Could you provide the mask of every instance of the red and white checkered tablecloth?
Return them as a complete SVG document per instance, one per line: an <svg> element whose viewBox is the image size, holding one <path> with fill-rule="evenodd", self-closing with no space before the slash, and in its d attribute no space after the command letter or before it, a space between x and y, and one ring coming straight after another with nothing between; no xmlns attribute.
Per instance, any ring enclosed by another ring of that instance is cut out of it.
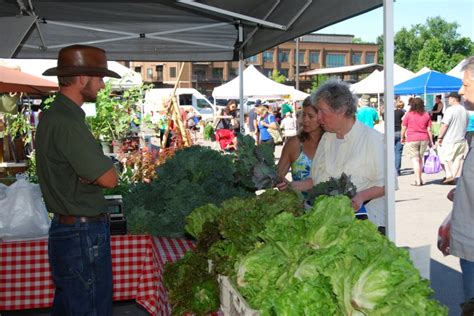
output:
<svg viewBox="0 0 474 316"><path fill-rule="evenodd" d="M168 262L174 262L182 257L189 250L194 248L194 245L192 241L181 239L174 239L163 237L155 237L155 242L156 250L164 269L164 265ZM162 282L160 282L159 286L160 300L165 303L161 307L162 312L163 310L163 315L171 315L171 307L168 299L167 292ZM162 270L161 269L160 274L160 280L162 280Z"/></svg>
<svg viewBox="0 0 474 316"><path fill-rule="evenodd" d="M114 290L113 299L118 300L134 299L152 315L168 315L170 311L166 292L161 281L164 264L169 261L173 261L181 257L185 252L193 247L192 243L187 241L164 238L156 238L146 235L121 235L112 237L111 243L112 253ZM47 238L30 241L0 242L0 310L15 310L41 308L49 308L52 304L54 293L54 285L51 279L47 250Z"/></svg>

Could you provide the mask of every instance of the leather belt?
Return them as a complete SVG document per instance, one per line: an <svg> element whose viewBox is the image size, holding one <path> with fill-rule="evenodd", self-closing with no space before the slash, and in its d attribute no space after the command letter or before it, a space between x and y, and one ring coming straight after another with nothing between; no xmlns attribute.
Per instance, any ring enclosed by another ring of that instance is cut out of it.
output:
<svg viewBox="0 0 474 316"><path fill-rule="evenodd" d="M109 217L108 213L104 213L94 216L78 216L68 215L56 214L54 215L55 219L57 219L60 224L73 225L77 223L78 222L83 223L96 222L105 221L109 221Z"/></svg>

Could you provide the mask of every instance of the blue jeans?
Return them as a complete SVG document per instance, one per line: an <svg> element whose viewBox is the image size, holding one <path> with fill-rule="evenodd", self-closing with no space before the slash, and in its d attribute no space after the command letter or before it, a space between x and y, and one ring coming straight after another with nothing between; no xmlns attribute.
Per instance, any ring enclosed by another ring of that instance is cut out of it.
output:
<svg viewBox="0 0 474 316"><path fill-rule="evenodd" d="M395 168L397 172L397 175L400 175L401 165L402 153L403 149L403 145L401 142L401 137L400 132L395 132L395 136L394 138L395 142L395 146L394 151L395 149Z"/></svg>
<svg viewBox="0 0 474 316"><path fill-rule="evenodd" d="M470 261L460 258L460 263L462 272L463 284L464 288L465 300L467 301L470 299L474 298L474 262Z"/></svg>
<svg viewBox="0 0 474 316"><path fill-rule="evenodd" d="M105 221L83 223L77 222L73 225L61 224L54 217L49 232L48 253L52 276L56 287L51 316L74 316L112 316L112 267L109 223Z"/></svg>

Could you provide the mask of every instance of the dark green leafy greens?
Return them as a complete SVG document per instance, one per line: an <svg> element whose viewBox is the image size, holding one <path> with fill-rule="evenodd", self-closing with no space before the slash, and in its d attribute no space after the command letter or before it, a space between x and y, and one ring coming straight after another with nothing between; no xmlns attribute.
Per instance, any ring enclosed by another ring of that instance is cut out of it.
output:
<svg viewBox="0 0 474 316"><path fill-rule="evenodd" d="M272 188L277 184L277 175L272 145L266 144L260 144L256 147L254 138L248 135L244 136L238 134L238 145L235 163L236 171L236 181L242 186L250 190L256 190Z"/></svg>
<svg viewBox="0 0 474 316"><path fill-rule="evenodd" d="M124 196L124 208L128 222L131 227L140 227L140 231L129 230L133 233L140 233L147 232L155 235L171 237L184 237L185 217L191 213L195 208L211 203L219 204L223 201L235 196L242 197L249 196L253 193L235 183L234 176L235 169L231 157L220 153L209 148L198 146L193 146L179 151L164 164L157 168L158 178L148 184L140 183L131 187L130 192ZM146 214L148 218L144 222L141 216L134 216L134 214Z"/></svg>
<svg viewBox="0 0 474 316"><path fill-rule="evenodd" d="M318 197L324 195L330 196L345 195L351 198L355 196L357 192L357 188L351 181L350 177L342 172L341 177L337 178L332 177L328 180L324 182L319 183L307 192L307 200L311 203Z"/></svg>
<svg viewBox="0 0 474 316"><path fill-rule="evenodd" d="M187 313L192 313L196 315L205 315L217 311L220 303L219 298L219 288L216 277L208 272L208 262L205 256L189 250L182 259L174 263L167 263L165 267L163 280L168 292L168 298L171 303L173 315L183 315Z"/></svg>

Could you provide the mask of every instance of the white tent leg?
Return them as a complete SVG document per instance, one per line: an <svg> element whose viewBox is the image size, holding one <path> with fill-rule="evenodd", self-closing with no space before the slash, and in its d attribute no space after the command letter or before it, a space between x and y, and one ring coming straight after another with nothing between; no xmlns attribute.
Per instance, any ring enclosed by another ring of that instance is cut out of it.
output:
<svg viewBox="0 0 474 316"><path fill-rule="evenodd" d="M386 233L388 238L395 243L396 239L395 200L395 176L394 135L394 87L393 83L394 53L394 33L393 0L383 0L384 16L384 60L385 92L384 96L385 100L385 139L386 149L385 154L386 164L385 185L386 207L387 211L386 218Z"/></svg>
<svg viewBox="0 0 474 316"><path fill-rule="evenodd" d="M244 123L245 125L244 118L244 101L243 80L243 73L244 63L243 54L243 50L240 50L239 53L239 94L240 114L240 118L239 122L240 126L240 130L241 134L245 133Z"/></svg>

